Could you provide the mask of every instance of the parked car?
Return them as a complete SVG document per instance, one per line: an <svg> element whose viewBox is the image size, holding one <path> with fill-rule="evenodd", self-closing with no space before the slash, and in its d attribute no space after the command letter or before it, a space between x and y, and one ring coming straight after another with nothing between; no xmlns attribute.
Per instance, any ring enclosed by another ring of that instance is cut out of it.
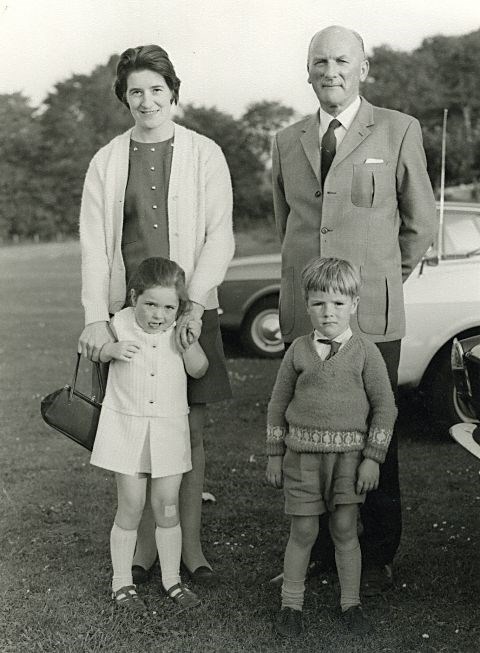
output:
<svg viewBox="0 0 480 653"><path fill-rule="evenodd" d="M405 386L418 387L424 392L428 405L439 419L450 423L473 420L454 388L450 365L450 352L453 338L466 338L480 333L480 204L445 202L443 227L436 240L405 284L404 288L406 311L407 334L403 341L399 372L399 383ZM221 328L238 330L244 347L251 354L270 358L282 356L283 347L278 318L278 305L281 266L280 253L236 258L231 263L224 282L219 290Z"/></svg>

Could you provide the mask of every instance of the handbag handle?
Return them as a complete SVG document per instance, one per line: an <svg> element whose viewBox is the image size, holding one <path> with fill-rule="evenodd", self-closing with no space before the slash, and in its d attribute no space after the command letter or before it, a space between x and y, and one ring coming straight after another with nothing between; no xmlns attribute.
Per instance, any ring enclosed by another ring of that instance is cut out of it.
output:
<svg viewBox="0 0 480 653"><path fill-rule="evenodd" d="M75 389L78 373L81 357L81 353L77 353L77 358L73 376L72 382L70 386L69 393L69 401L71 401ZM92 362L96 370L97 374L98 381L102 398L104 395L105 391L103 379L100 369L100 365L96 362Z"/></svg>

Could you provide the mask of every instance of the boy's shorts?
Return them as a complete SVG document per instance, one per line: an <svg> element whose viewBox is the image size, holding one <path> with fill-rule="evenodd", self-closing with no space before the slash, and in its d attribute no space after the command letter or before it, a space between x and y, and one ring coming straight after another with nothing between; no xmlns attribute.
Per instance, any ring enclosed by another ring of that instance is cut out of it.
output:
<svg viewBox="0 0 480 653"><path fill-rule="evenodd" d="M366 495L356 493L355 488L357 477L357 471L363 457L361 451L342 453L303 453L293 451L287 448L283 462L285 505L285 513L289 515L307 516L314 515L320 515L326 512L334 512L336 505L351 504L360 504L364 502Z"/></svg>

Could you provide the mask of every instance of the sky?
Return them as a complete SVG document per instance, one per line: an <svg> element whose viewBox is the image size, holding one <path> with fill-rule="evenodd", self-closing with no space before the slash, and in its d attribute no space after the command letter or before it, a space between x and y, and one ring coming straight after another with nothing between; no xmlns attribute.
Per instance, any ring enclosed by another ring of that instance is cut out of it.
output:
<svg viewBox="0 0 480 653"><path fill-rule="evenodd" d="M306 76L306 52L310 38L316 31L332 24L340 24L357 30L364 38L367 53L383 43L395 49L410 51L419 46L424 38L435 34L460 35L480 28L480 0L48 0L0 0L0 93L22 92L38 107L55 84L75 74L89 74L97 65L105 64L112 54L119 54L128 47L149 43L159 44L167 50L182 81L180 102L215 107L239 117L249 103L264 100L278 100L303 114L315 110L316 101Z"/></svg>

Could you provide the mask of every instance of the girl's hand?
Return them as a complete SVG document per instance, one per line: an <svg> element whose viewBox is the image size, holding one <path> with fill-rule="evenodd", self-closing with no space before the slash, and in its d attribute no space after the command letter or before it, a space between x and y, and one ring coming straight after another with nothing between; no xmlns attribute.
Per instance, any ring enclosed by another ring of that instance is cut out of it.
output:
<svg viewBox="0 0 480 653"><path fill-rule="evenodd" d="M359 466L357 476L356 491L358 495L378 488L379 480L379 463L366 457Z"/></svg>
<svg viewBox="0 0 480 653"><path fill-rule="evenodd" d="M178 348L183 354L193 343L197 341L200 335L202 326L202 318L204 310L204 307L197 303L191 301L191 306L190 310L180 316L177 321L175 334Z"/></svg>
<svg viewBox="0 0 480 653"><path fill-rule="evenodd" d="M268 456L268 459L266 473L266 479L269 484L276 488L283 488L283 471L282 473L283 456L278 455L276 456Z"/></svg>
<svg viewBox="0 0 480 653"><path fill-rule="evenodd" d="M103 363L113 359L125 362L130 362L135 355L140 350L140 346L135 341L121 341L117 342L107 343L103 346L101 353L101 359Z"/></svg>
<svg viewBox="0 0 480 653"><path fill-rule="evenodd" d="M113 342L114 339L107 322L103 321L87 324L79 337L78 346L78 352L93 362L98 362L101 349L106 343Z"/></svg>
<svg viewBox="0 0 480 653"><path fill-rule="evenodd" d="M190 319L186 326L186 340L189 346L190 346L199 339L201 333L202 325L202 320Z"/></svg>

